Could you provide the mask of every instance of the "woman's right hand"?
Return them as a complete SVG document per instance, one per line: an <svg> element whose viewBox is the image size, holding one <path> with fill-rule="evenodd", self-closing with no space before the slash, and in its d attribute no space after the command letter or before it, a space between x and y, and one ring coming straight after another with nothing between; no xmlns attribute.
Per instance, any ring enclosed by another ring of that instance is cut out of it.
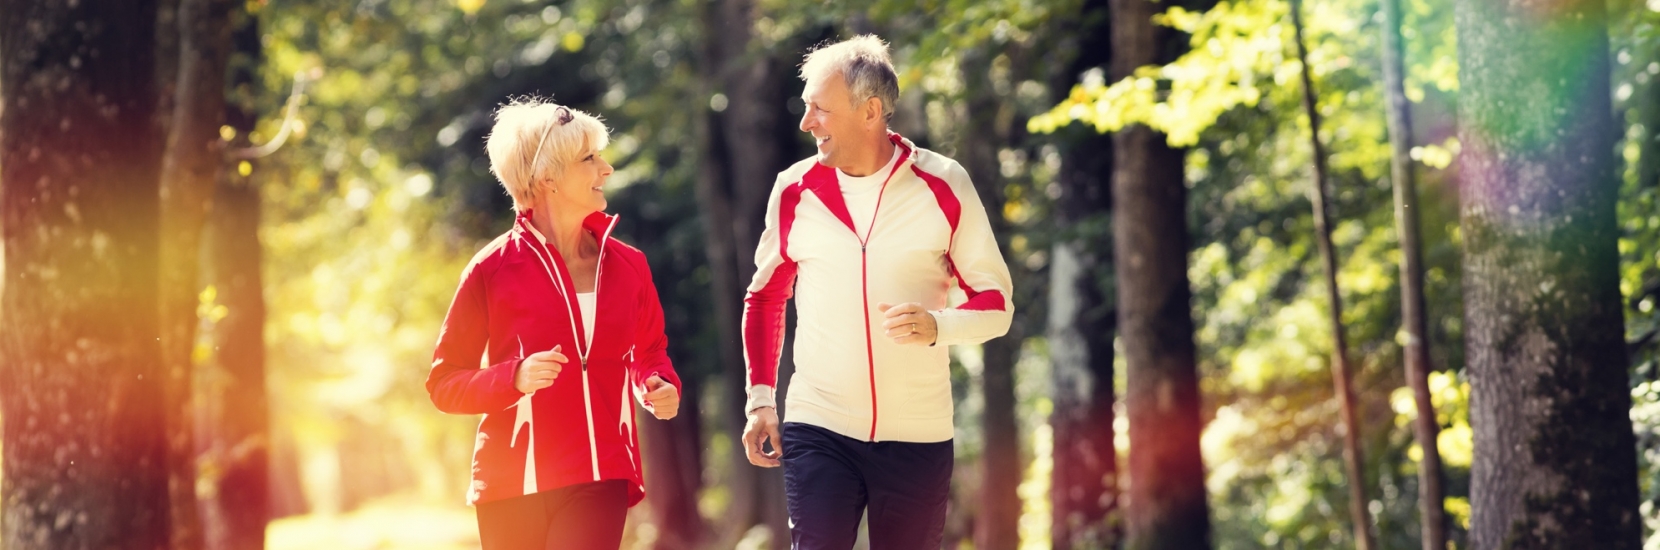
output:
<svg viewBox="0 0 1660 550"><path fill-rule="evenodd" d="M551 350L534 353L527 357L520 363L515 379L515 388L521 392L528 394L552 385L562 370L564 364L568 362L568 358L560 352L560 346L556 346Z"/></svg>

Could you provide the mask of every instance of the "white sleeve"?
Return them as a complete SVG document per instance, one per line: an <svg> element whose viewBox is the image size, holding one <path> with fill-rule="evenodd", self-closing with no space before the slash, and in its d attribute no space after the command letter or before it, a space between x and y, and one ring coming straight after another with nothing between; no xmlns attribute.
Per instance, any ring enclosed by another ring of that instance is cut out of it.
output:
<svg viewBox="0 0 1660 550"><path fill-rule="evenodd" d="M959 286L969 298L965 302L956 306L930 312L935 317L938 333L935 345L977 344L1005 334L1010 327L1013 312L1011 275L992 230L985 208L964 170L957 166L948 173L951 188L961 206L959 224L948 252L948 261Z"/></svg>

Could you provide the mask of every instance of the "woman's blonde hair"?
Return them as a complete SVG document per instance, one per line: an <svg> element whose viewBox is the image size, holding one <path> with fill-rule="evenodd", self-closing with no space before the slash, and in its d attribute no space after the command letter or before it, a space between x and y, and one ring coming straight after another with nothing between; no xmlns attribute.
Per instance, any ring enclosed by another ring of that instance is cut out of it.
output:
<svg viewBox="0 0 1660 550"><path fill-rule="evenodd" d="M556 104L542 98L528 97L514 100L496 111L494 125L485 143L493 173L513 199L515 211L524 211L534 205L541 190L540 182L557 177L568 163L576 160L586 152L597 152L607 145L609 131L598 118L588 113Z"/></svg>

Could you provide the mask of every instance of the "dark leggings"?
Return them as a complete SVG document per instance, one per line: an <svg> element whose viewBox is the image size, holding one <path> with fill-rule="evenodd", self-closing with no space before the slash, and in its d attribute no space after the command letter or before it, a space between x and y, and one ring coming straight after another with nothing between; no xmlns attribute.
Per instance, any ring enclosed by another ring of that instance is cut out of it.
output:
<svg viewBox="0 0 1660 550"><path fill-rule="evenodd" d="M617 549L621 543L628 502L626 482L622 480L606 480L574 485L528 495L478 504L476 508L483 550L548 550L571 549L589 550Z"/></svg>

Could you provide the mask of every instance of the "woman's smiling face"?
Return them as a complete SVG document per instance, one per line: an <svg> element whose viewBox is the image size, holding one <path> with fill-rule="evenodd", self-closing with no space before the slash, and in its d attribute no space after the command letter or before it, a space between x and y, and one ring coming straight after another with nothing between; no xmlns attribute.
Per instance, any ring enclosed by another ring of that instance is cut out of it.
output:
<svg viewBox="0 0 1660 550"><path fill-rule="evenodd" d="M584 214L601 211L606 208L607 202L603 192L603 187L607 179L613 172L613 167L599 155L598 151L585 148L576 159L565 164L560 176L549 183L551 192L548 196L550 206Z"/></svg>

